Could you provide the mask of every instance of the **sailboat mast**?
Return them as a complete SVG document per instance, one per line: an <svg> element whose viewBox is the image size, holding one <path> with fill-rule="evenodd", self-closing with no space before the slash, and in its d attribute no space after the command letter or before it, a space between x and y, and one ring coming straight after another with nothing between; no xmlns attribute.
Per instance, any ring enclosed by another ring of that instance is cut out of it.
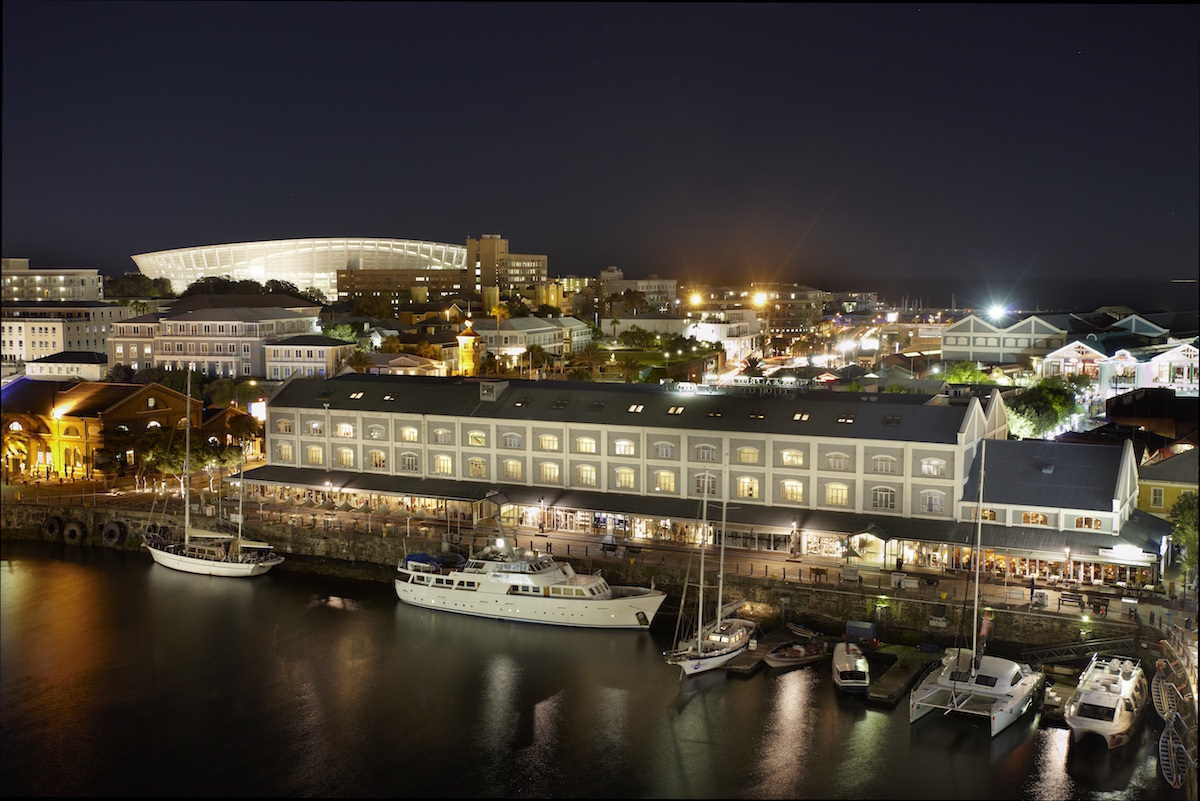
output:
<svg viewBox="0 0 1200 801"><path fill-rule="evenodd" d="M722 484L721 488L722 502L721 544L720 549L718 584L717 612L716 619L717 626L719 629L722 617L724 564L725 552L725 537L727 517L727 506L728 488L727 484L728 452L726 452L722 465Z"/></svg>
<svg viewBox="0 0 1200 801"><path fill-rule="evenodd" d="M185 444L185 461L184 470L185 474L184 487L184 505L185 509L184 522L184 541L186 545L190 540L190 481L191 477L190 464L190 432L191 428L190 411L191 371L189 366L186 383Z"/></svg>
<svg viewBox="0 0 1200 801"><path fill-rule="evenodd" d="M986 438L981 440L980 470L978 496L975 566L975 576L972 654L973 654L972 665L977 664L979 655L976 653L978 644L979 581L980 565L982 558L981 541L983 510L983 494L985 459L986 451L985 447Z"/></svg>
<svg viewBox="0 0 1200 801"><path fill-rule="evenodd" d="M699 533L700 539L700 560L698 590L698 603L696 633L696 640L697 656L702 655L702 638L704 602L704 586L705 582L704 565L704 559L706 547L707 529L707 502L709 486L708 481L709 474L705 472L701 508L701 524Z"/></svg>

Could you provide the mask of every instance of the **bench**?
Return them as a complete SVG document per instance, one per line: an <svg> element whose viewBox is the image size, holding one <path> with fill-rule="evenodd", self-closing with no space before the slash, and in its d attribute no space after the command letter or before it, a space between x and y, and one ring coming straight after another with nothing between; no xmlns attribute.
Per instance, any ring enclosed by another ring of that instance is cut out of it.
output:
<svg viewBox="0 0 1200 801"><path fill-rule="evenodd" d="M1006 593L1006 603L1013 603L1022 604L1028 602L1027 597L1028 590L1017 588L1009 588Z"/></svg>
<svg viewBox="0 0 1200 801"><path fill-rule="evenodd" d="M827 581L828 572L827 568L817 567L809 567L809 573L810 581L814 583Z"/></svg>
<svg viewBox="0 0 1200 801"><path fill-rule="evenodd" d="M1064 604L1073 605L1077 605L1081 611L1085 608L1085 598L1081 593L1065 591L1060 594L1058 606L1059 612Z"/></svg>

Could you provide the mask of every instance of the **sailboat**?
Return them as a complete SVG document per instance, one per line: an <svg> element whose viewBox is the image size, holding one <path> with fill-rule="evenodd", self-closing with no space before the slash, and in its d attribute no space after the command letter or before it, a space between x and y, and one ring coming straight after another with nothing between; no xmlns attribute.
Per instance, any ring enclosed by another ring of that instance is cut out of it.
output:
<svg viewBox="0 0 1200 801"><path fill-rule="evenodd" d="M663 653L667 663L681 666L681 678L722 667L749 647L757 627L756 622L735 617L726 617L742 604L735 602L726 607L723 600L723 583L727 500L723 506L717 600L715 620L706 626L703 621L704 603L704 562L707 534L707 508L708 486L705 482L701 505L700 551L700 576L697 593L697 615L695 633L684 640L678 640L676 648Z"/></svg>
<svg viewBox="0 0 1200 801"><path fill-rule="evenodd" d="M983 653L992 620L989 614L985 614L983 624L979 627L979 576L982 553L983 496L986 440L981 440L978 509L976 526L973 636L972 649L948 648L940 663L910 692L910 724L936 709L943 710L943 714L956 713L987 718L993 737L1020 718L1038 697L1044 682L1044 673L1033 669L1027 664Z"/></svg>
<svg viewBox="0 0 1200 801"><path fill-rule="evenodd" d="M241 495L239 498L239 518L236 535L193 527L190 520L190 490L191 478L190 445L191 420L190 413L191 370L187 380L184 498L184 523L182 539L160 531L143 535L143 547L148 549L156 563L183 572L205 575L236 577L250 577L263 574L284 561L283 557L274 553L268 543L242 539ZM244 450L239 488L244 491Z"/></svg>

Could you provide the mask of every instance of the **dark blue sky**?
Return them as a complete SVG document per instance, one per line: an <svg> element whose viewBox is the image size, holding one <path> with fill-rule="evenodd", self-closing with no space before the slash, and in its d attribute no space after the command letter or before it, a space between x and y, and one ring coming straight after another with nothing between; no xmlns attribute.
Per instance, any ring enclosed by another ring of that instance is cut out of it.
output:
<svg viewBox="0 0 1200 801"><path fill-rule="evenodd" d="M311 236L377 236L462 243L468 236L499 232L515 251L548 254L551 274L592 274L611 264L634 276L656 274L719 281L788 279L826 288L877 289L893 299L957 287L959 306L985 291L1030 305L1053 306L1051 282L1194 279L1200 266L1200 6L1183 5L915 5L474 3L6 3L3 7L3 256L29 257L34 267L99 267L108 274L130 270L134 253L225 242Z"/></svg>

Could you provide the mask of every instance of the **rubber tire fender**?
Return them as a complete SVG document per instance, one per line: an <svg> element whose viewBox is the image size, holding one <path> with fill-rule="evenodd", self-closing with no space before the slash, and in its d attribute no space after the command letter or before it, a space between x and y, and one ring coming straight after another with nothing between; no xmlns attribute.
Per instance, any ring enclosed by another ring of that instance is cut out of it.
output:
<svg viewBox="0 0 1200 801"><path fill-rule="evenodd" d="M101 532L101 536L103 544L109 547L117 547L123 542L125 532L123 524L115 520L111 520L104 524Z"/></svg>
<svg viewBox="0 0 1200 801"><path fill-rule="evenodd" d="M63 533L64 527L62 519L56 516L48 516L44 521L42 529L44 539L48 541L58 541Z"/></svg>
<svg viewBox="0 0 1200 801"><path fill-rule="evenodd" d="M69 545L79 545L84 542L85 534L83 525L75 521L66 522L63 528L63 535L65 542Z"/></svg>

